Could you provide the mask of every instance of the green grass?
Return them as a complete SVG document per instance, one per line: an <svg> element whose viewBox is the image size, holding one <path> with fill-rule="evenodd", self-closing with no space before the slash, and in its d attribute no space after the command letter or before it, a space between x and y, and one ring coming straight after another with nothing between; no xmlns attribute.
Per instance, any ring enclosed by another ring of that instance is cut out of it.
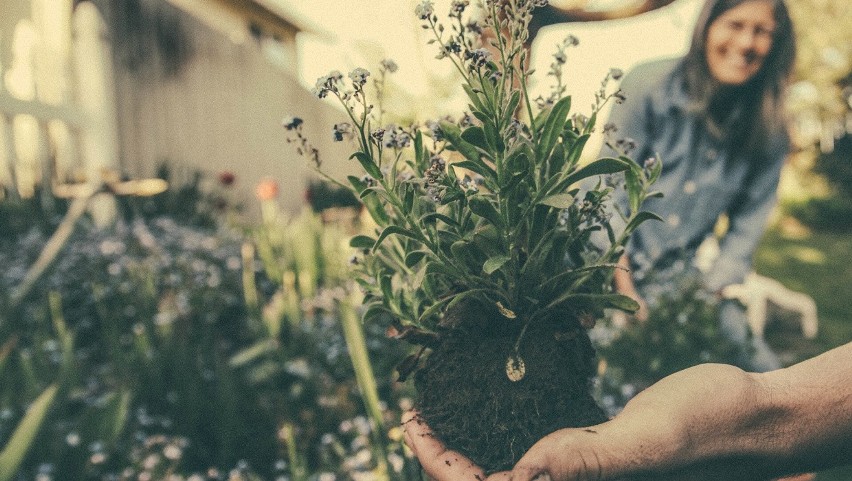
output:
<svg viewBox="0 0 852 481"><path fill-rule="evenodd" d="M765 236L755 258L756 269L759 273L778 280L791 289L806 293L814 299L818 307L819 327L818 336L812 340L805 339L797 332L771 325L767 327L767 341L781 353L785 361L792 363L818 354L835 347L852 341L852 284L852 235L838 233L812 232L804 236L785 236L780 229L772 229ZM852 481L852 465L818 473L817 481Z"/></svg>

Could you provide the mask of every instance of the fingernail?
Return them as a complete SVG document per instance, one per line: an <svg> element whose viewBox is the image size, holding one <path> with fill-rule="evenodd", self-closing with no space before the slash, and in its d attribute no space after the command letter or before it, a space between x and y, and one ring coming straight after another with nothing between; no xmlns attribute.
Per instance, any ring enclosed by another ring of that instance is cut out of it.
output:
<svg viewBox="0 0 852 481"><path fill-rule="evenodd" d="M548 473L540 473L534 477L531 481L551 481L551 478Z"/></svg>

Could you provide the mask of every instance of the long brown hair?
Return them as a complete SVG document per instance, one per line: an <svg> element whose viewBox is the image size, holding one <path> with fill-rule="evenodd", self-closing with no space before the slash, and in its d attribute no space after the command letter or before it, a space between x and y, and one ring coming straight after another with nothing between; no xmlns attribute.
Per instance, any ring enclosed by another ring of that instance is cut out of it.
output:
<svg viewBox="0 0 852 481"><path fill-rule="evenodd" d="M743 150L756 153L765 151L770 135L784 126L783 95L793 67L796 49L794 32L787 8L783 0L767 0L772 2L776 26L770 51L760 69L745 85L735 88L731 98L727 98L724 105L720 105L720 93L725 90L711 74L706 58L707 33L711 24L726 11L744 3L757 0L708 0L699 17L693 34L691 46L682 64L685 86L692 108L702 116L710 130ZM729 122L721 122L729 112L738 111L738 115Z"/></svg>

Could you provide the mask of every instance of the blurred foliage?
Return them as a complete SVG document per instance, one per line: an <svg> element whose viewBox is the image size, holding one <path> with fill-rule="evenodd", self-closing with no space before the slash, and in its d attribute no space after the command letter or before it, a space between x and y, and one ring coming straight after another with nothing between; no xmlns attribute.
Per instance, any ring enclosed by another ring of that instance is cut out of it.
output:
<svg viewBox="0 0 852 481"><path fill-rule="evenodd" d="M6 198L0 202L0 241L15 239L35 229L43 233L49 233L53 231L61 220L68 207L68 202L62 199L55 199L55 203L48 209L42 208L41 186L35 186L36 191L35 195L25 198Z"/></svg>
<svg viewBox="0 0 852 481"><path fill-rule="evenodd" d="M806 148L821 143L823 148L829 147L832 138L842 136L847 128L852 97L852 86L849 81L852 70L852 4L846 0L796 0L787 2L797 35L798 53L795 72L788 103L796 125L797 141L800 147Z"/></svg>
<svg viewBox="0 0 852 481"><path fill-rule="evenodd" d="M227 212L241 210L241 206L233 204L227 191L231 184L223 182L220 177L218 189L204 189L205 179L201 172L193 172L188 181L172 187L160 194L142 198L128 197L118 197L126 222L138 217L150 220L158 217L167 216L178 223L212 229L216 227ZM173 184L175 175L166 162L158 167L155 177Z"/></svg>
<svg viewBox="0 0 852 481"><path fill-rule="evenodd" d="M714 295L704 289L697 275L682 274L671 278L667 283L657 286L658 294L649 300L649 315L647 321L630 323L625 327L616 327L611 323L599 326L595 332L602 369L599 386L602 405L613 414L618 411L637 393L670 374L698 364L710 362L736 364L738 360L738 350L735 344L723 337L718 328L717 304Z"/></svg>
<svg viewBox="0 0 852 481"><path fill-rule="evenodd" d="M847 134L835 142L833 151L821 154L817 156L812 169L813 173L822 177L829 190L825 195L802 199L795 199L787 200L784 207L786 211L811 228L842 233L852 232L852 134Z"/></svg>
<svg viewBox="0 0 852 481"><path fill-rule="evenodd" d="M306 192L306 199L311 208L315 212L321 212L328 209L338 207L343 207L354 208L360 210L362 205L359 199L354 195L350 189L341 187L333 183L322 180L315 180L309 182Z"/></svg>
<svg viewBox="0 0 852 481"><path fill-rule="evenodd" d="M51 225L40 228L23 220L59 217L34 203L2 204L5 221L22 229L0 232L0 396L0 449L15 438L19 426L37 424L32 444L22 461L17 479L270 479L315 480L323 473L344 481L373 471L384 462L399 480L406 465L397 432L378 432L362 405L340 320L340 306L347 292L340 283L346 256L335 233L311 214L242 232L216 222L217 194L202 192L198 181L151 199L120 201L124 216L111 229L99 230L84 217L56 260L27 298L12 310L8 297L45 245ZM365 352L385 374L402 355L389 346L383 332L375 329L362 333ZM385 422L398 419L400 394L386 375L375 378L377 407ZM59 387L43 422L33 423L27 407L54 384ZM377 459L375 446L378 441L388 462Z"/></svg>

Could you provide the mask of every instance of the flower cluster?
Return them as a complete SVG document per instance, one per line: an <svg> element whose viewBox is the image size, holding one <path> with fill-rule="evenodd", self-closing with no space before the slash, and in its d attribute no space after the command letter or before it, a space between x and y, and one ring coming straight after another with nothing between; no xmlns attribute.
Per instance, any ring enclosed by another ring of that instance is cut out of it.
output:
<svg viewBox="0 0 852 481"><path fill-rule="evenodd" d="M565 94L566 87L563 83L563 72L567 59L567 49L579 45L579 40L576 36L569 34L557 45L556 50L552 56L553 60L547 73L547 75L554 78L555 82L551 87L551 92L547 98L539 97L536 99L539 109L550 107L560 98Z"/></svg>
<svg viewBox="0 0 852 481"><path fill-rule="evenodd" d="M398 150L407 148L411 142L411 137L410 133L400 126L395 124L391 124L382 129L381 140L381 144L383 147Z"/></svg>
<svg viewBox="0 0 852 481"><path fill-rule="evenodd" d="M431 200L440 203L444 189L441 184L446 174L446 161L441 157L437 155L431 157L429 167L425 173L425 180L426 190Z"/></svg>
<svg viewBox="0 0 852 481"><path fill-rule="evenodd" d="M370 74L370 72L363 68L358 67L351 71L348 75L352 82L353 87L357 90L361 90L366 83L367 82L367 78Z"/></svg>
<svg viewBox="0 0 852 481"><path fill-rule="evenodd" d="M321 77L316 81L315 86L311 91L317 98L325 98L330 93L338 93L343 76L341 72L335 70L329 73L328 75Z"/></svg>
<svg viewBox="0 0 852 481"><path fill-rule="evenodd" d="M598 90L595 94L595 101L593 108L598 109L610 99L614 99L615 103L622 103L626 100L626 96L620 88L610 93L608 88L610 80L619 81L623 76L622 70L612 67L602 81Z"/></svg>
<svg viewBox="0 0 852 481"><path fill-rule="evenodd" d="M354 130L351 124L347 122L336 123L333 127L332 139L337 142L342 141L346 138L351 139L354 134Z"/></svg>
<svg viewBox="0 0 852 481"><path fill-rule="evenodd" d="M297 143L296 150L298 154L307 158L317 167L321 166L321 161L318 149L312 145L302 131L303 119L289 115L282 120L282 125L289 134L286 138L286 143ZM323 93L321 97L326 96Z"/></svg>

